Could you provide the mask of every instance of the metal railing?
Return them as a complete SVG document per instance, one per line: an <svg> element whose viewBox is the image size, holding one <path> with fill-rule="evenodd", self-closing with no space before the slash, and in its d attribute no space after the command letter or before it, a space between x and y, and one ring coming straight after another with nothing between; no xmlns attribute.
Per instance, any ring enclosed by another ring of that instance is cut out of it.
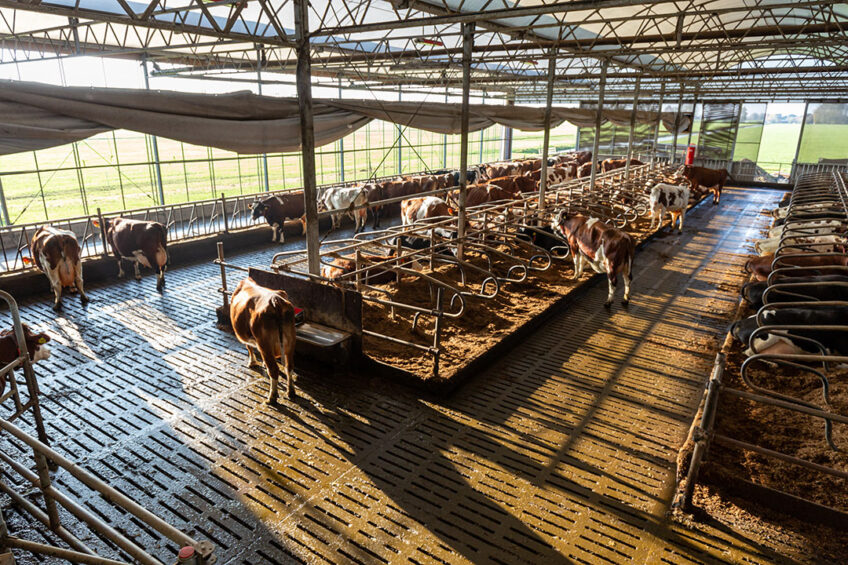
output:
<svg viewBox="0 0 848 565"><path fill-rule="evenodd" d="M800 238L811 235L843 237L848 226L848 191L844 172L818 172L798 177L787 207L779 244L774 256L762 300L763 304L757 312L757 328L751 333L747 344L751 353L741 366L740 377L749 390L728 387L722 381L725 357L719 352L714 371L708 383L701 418L693 429L694 448L685 483L678 496L675 505L689 509L700 466L713 442L848 480L848 472L716 432L715 422L720 394L807 415L823 422L823 438L830 449L840 450L833 439L833 424L848 424L848 415L833 412L830 402L828 372L837 365L848 362L846 351L830 351L821 340L828 333L848 332L848 322L832 325L809 323L766 323L764 313L799 308L824 312L837 308L848 308L848 301L823 299L812 289L822 289L823 282L792 282L799 272L809 274L807 259L815 257L825 260L815 268L828 274L848 275L844 252L823 251ZM752 376L751 368L763 364L769 364L768 374L773 377L783 370L793 370L817 378L821 385L823 407L774 388L778 380L771 377L767 382L760 382ZM755 342L767 335L781 336L806 346L803 353L757 353ZM830 222L825 226L817 225L812 232L802 226L804 221L811 219L819 220L824 216Z"/></svg>
<svg viewBox="0 0 848 565"><path fill-rule="evenodd" d="M102 557L97 554L61 523L59 509L62 507L137 562L146 565L162 565L161 561L130 539L55 486L50 472L51 468L59 468L96 493L118 510L148 526L180 547L191 546L196 554L195 565L212 565L215 561L213 545L207 541L198 541L180 531L48 446L38 399L39 391L29 354L16 301L7 293L0 290L0 298L7 303L11 314L18 351L18 357L0 369L0 376L11 384L10 390L0 398L0 406L12 398L15 409L11 415L0 418L0 430L26 447L20 449L21 454L30 448L33 454L35 471L4 451L0 451L0 460L7 468L6 475L16 474L33 488L22 494L10 483L0 479L0 489L17 505L68 545L69 549L10 536L4 521L0 515L0 557L12 547L37 554L59 557L72 562L102 565L128 565L125 561ZM33 416L38 438L32 436L12 422L27 412ZM24 383L17 383L13 372L20 367L24 374ZM40 496L42 507L34 500L32 489ZM29 397L24 401L20 395L24 387Z"/></svg>
<svg viewBox="0 0 848 565"><path fill-rule="evenodd" d="M363 328L363 335L425 352L432 358L432 375L438 377L443 323L465 315L467 299L491 300L498 295L503 285L509 282L523 283L532 273L548 270L556 261L568 257L568 246L564 241L559 251L548 251L531 243L525 234L550 224L553 210L564 209L589 214L622 227L648 212L646 188L669 173L665 165L632 167L627 179L623 168L599 174L594 189L589 186L589 178L573 179L548 188L544 203L540 206L538 192L525 193L512 200L489 203L467 208L467 233L459 238L456 217L433 218L426 222L357 234L354 238L321 242L320 258L323 267L333 267L335 259L342 257L353 262L353 268L336 277L308 274L303 250L287 251L275 254L271 262L272 270L296 273L317 283L340 285L363 293L363 301L387 307L392 317L398 309L412 314L412 329L422 333L418 327L422 318L433 319L432 342L425 345ZM381 275L397 278L410 277L430 286L430 304L402 302L388 290L371 283L371 278ZM427 244L414 250L403 245L402 237L417 238ZM438 278L431 274L435 265L451 265L452 269ZM217 262L222 265L222 288L226 287L223 256ZM484 261L475 263L464 257L466 252ZM415 270L410 265L415 261L430 269ZM387 203L428 193L381 201ZM451 188L432 192L444 193Z"/></svg>

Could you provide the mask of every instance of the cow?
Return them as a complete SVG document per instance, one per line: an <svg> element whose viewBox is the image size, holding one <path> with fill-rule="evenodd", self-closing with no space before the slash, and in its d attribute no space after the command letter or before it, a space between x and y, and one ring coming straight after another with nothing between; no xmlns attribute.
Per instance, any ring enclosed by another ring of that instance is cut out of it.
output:
<svg viewBox="0 0 848 565"><path fill-rule="evenodd" d="M376 230L379 226L382 215L382 205L374 205L375 202L386 199L383 184L377 183L368 183L362 186L368 205L368 209L370 209L372 213L373 219L372 229Z"/></svg>
<svg viewBox="0 0 848 565"><path fill-rule="evenodd" d="M574 159L576 159L579 164L583 164L589 162L591 162L592 158L592 151L579 151L572 154Z"/></svg>
<svg viewBox="0 0 848 565"><path fill-rule="evenodd" d="M670 212L671 218L671 229L674 230L675 222L679 224L679 232L682 233L685 215L689 201L689 187L675 185L664 183L658 183L651 190L649 201L650 203L651 231L655 223L658 229L662 224L666 211Z"/></svg>
<svg viewBox="0 0 848 565"><path fill-rule="evenodd" d="M485 172L481 166L480 166L467 169L466 178L466 183L471 184L483 179L485 175ZM459 185L460 181L460 170L453 173L453 186Z"/></svg>
<svg viewBox="0 0 848 565"><path fill-rule="evenodd" d="M798 269L793 272L793 276L813 276L821 273L816 267L825 267L820 271L834 271L828 266L848 266L848 255L829 255L809 254L782 258L779 267L793 267ZM745 272L753 274L758 281L766 281L772 270L772 264L775 256L770 254L748 260L744 266Z"/></svg>
<svg viewBox="0 0 848 565"><path fill-rule="evenodd" d="M718 205L720 201L721 192L725 184L729 177L729 173L724 169L712 169L688 165L684 165L680 174L690 182L690 190L692 194L696 194L699 186L701 186L712 191L714 197L713 201L713 205Z"/></svg>
<svg viewBox="0 0 848 565"><path fill-rule="evenodd" d="M567 242L556 234L551 226L537 226L539 227L520 226L517 231L519 239L525 240L536 246L549 251L553 251L557 249L568 249ZM564 254L558 257L564 257Z"/></svg>
<svg viewBox="0 0 848 565"><path fill-rule="evenodd" d="M506 176L489 179L487 183L498 187L516 196L526 192L533 192L537 190L538 186L533 179L526 176L518 175L514 176Z"/></svg>
<svg viewBox="0 0 848 565"><path fill-rule="evenodd" d="M365 269L362 274L361 281L366 284L384 284L392 282L398 279L400 274L384 267L374 267L366 268L369 263L378 263L391 260L396 256L394 250L388 255L360 254L361 262L360 269ZM354 257L333 254L330 262L321 265L321 276L332 281L337 279L356 270L356 262ZM402 267L408 265L414 270L419 271L423 269L419 261L402 258L397 264Z"/></svg>
<svg viewBox="0 0 848 565"><path fill-rule="evenodd" d="M34 333L26 323L21 323L27 353L31 362L35 363L39 361L48 359L50 356L50 347L46 345L51 339L49 335L45 333ZM19 357L20 351L17 337L13 329L8 329L0 332L0 367L4 367Z"/></svg>
<svg viewBox="0 0 848 565"><path fill-rule="evenodd" d="M355 234L364 229L367 219L367 206L368 202L365 189L359 186L349 187L328 187L322 195L319 204L324 210L332 212L332 230L338 229L342 218L345 214L352 216L355 222Z"/></svg>
<svg viewBox="0 0 848 565"><path fill-rule="evenodd" d="M433 243L429 237L425 237L410 235L400 235L395 238L388 240L388 244L396 248L399 242L401 246L408 249L419 250L429 249ZM435 254L456 257L456 248L448 243L444 243L436 242L433 250ZM456 231L451 230L449 234L447 234L449 239L456 239Z"/></svg>
<svg viewBox="0 0 848 565"><path fill-rule="evenodd" d="M453 215L454 209L450 208L445 200L434 196L426 196L428 197L405 199L401 204L401 217L403 225L409 225L415 222L427 219Z"/></svg>
<svg viewBox="0 0 848 565"><path fill-rule="evenodd" d="M844 235L830 234L822 234L824 235L801 236L777 236L772 238L757 240L753 246L759 255L774 254L782 243L787 246L792 246L788 251L795 253L804 251L823 252L833 251L835 245L843 245L848 243Z"/></svg>
<svg viewBox="0 0 848 565"><path fill-rule="evenodd" d="M811 215L821 215L824 219L829 215L835 215L840 217L844 216L844 211L840 202L823 202L819 203L798 204L792 208L793 213L799 213L807 217ZM779 219L785 219L789 211L789 207L779 207L771 211L772 216Z"/></svg>
<svg viewBox="0 0 848 565"><path fill-rule="evenodd" d="M572 169L569 167L550 167L547 169L546 180L546 186L549 187L561 183L574 177L572 175ZM538 183L541 178L541 168L527 173L523 176L530 178Z"/></svg>
<svg viewBox="0 0 848 565"><path fill-rule="evenodd" d="M788 287L775 287L768 293L769 303L782 302L794 302L802 300L806 297L811 301L848 301L848 276L842 275L820 275L816 276L792 277L782 277L774 281L774 285L793 285ZM767 281L758 281L745 284L740 291L741 296L756 310L764 306L763 297L769 285Z"/></svg>
<svg viewBox="0 0 848 565"><path fill-rule="evenodd" d="M266 401L270 404L276 404L278 397L278 387L279 369L276 358L280 356L287 381L287 397L291 399L295 396L293 381L294 376L293 367L296 338L294 309L285 291L268 289L257 284L252 278L248 277L239 282L232 295L230 305L230 317L236 338L247 348L249 356L249 368L259 367L259 363L255 356L254 349L258 350L266 369L270 382L269 394Z"/></svg>
<svg viewBox="0 0 848 565"><path fill-rule="evenodd" d="M579 214L569 215L560 210L553 218L551 226L555 233L565 238L571 249L574 265L573 281L582 277L584 265L588 263L597 273L606 273L608 277L608 296L604 307L611 308L619 274L623 275L624 285L623 305L627 306L630 298L630 286L632 279L632 265L635 252L635 245L630 235L625 232L607 225L596 218L587 217Z"/></svg>
<svg viewBox="0 0 848 565"><path fill-rule="evenodd" d="M84 290L81 257L81 250L75 234L71 231L59 229L51 226L42 226L35 233L30 243L30 251L31 257L24 257L24 264L34 263L37 268L47 276L54 294L54 302L53 309L58 311L61 307L61 295L64 287L71 287L80 293L80 300L85 305L89 300Z"/></svg>
<svg viewBox="0 0 848 565"><path fill-rule="evenodd" d="M590 177L591 173L592 163L588 162L580 165L577 171L577 177L580 178ZM597 172L601 172L600 169L600 162L597 162L597 168L598 166Z"/></svg>
<svg viewBox="0 0 848 565"><path fill-rule="evenodd" d="M272 229L272 242L284 243L284 225L286 221L297 219L304 216L304 200L302 191L298 191L255 200L250 206L251 214L254 220L264 217Z"/></svg>
<svg viewBox="0 0 848 565"><path fill-rule="evenodd" d="M124 275L122 260L127 259L133 262L136 280L141 280L139 265L156 270L158 275L157 282L157 290L161 292L165 284L164 274L169 260L167 249L167 228L159 222L135 220L119 217L105 220L106 226L106 237L118 262L119 270L118 275L121 279Z"/></svg>
<svg viewBox="0 0 848 565"><path fill-rule="evenodd" d="M811 326L810 329L779 330L801 339L791 340L796 346L807 352L819 353L819 348L808 339L819 343L831 353L839 355L848 355L848 334L845 332L816 329L812 326L843 325L848 313L848 307L842 306L829 306L825 308L816 308L813 303L808 307L795 307L766 309L761 312L762 316L763 326ZM732 324L730 330L732 336L747 346L754 332L759 327L756 315ZM775 334L765 333L758 336L765 340Z"/></svg>
<svg viewBox="0 0 848 565"><path fill-rule="evenodd" d="M842 233L846 230L845 223L839 220L831 219L833 220L826 220L794 221L789 224L776 225L768 230L767 235L768 239L781 236L785 231L787 235L817 235L837 232Z"/></svg>
<svg viewBox="0 0 848 565"><path fill-rule="evenodd" d="M615 159L612 158L603 160L600 167L603 172L607 172L621 168L626 167L627 163L627 159L625 158ZM631 158L630 161L630 165L633 166L643 165L644 163L637 159Z"/></svg>

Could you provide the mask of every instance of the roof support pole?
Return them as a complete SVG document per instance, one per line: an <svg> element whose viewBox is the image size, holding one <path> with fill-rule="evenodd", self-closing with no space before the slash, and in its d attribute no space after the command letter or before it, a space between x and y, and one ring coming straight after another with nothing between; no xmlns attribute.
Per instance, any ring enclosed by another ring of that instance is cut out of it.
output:
<svg viewBox="0 0 848 565"><path fill-rule="evenodd" d="M447 159L447 134L443 134L442 162L442 168L448 168ZM449 100L449 96L447 87L446 85L445 92L445 103L447 104Z"/></svg>
<svg viewBox="0 0 848 565"><path fill-rule="evenodd" d="M158 204L161 206L165 204L162 178L158 146L157 137L154 135L150 136L151 142L158 195L159 200ZM147 64L147 57L145 53L142 58L142 65L145 88L146 90L150 90L149 81L149 76Z"/></svg>
<svg viewBox="0 0 848 565"><path fill-rule="evenodd" d="M805 105L798 140L794 157L792 163L792 170L790 173L790 182L794 183L795 179L795 173L803 138L809 106L809 102L805 100Z"/></svg>
<svg viewBox="0 0 848 565"><path fill-rule="evenodd" d="M403 174L402 157L402 134L403 132L401 124L397 124L396 127L397 136L396 140L397 150L397 173L399 176ZM398 89L398 101L400 102L402 99L402 88L399 84Z"/></svg>
<svg viewBox="0 0 848 565"><path fill-rule="evenodd" d="M671 156L669 164L673 166L676 161L678 141L678 132L680 124L682 109L684 84L683 86L682 82L678 98L677 111L675 116L673 138L673 143Z"/></svg>
<svg viewBox="0 0 848 565"><path fill-rule="evenodd" d="M655 162L657 157L657 148L659 132L662 120L661 118L663 101L665 90L665 82L663 82L661 86L660 96L659 98L657 122L655 126L654 136L653 143L653 151L651 159L652 166Z"/></svg>
<svg viewBox="0 0 848 565"><path fill-rule="evenodd" d="M687 148L691 145L692 141L692 137L694 129L695 119L698 101L698 91L696 90L693 97L692 110L692 114L687 140Z"/></svg>
<svg viewBox="0 0 848 565"><path fill-rule="evenodd" d="M320 257L319 224L317 206L317 193L315 163L315 147L311 79L310 44L308 34L308 0L294 0L294 14L297 51L296 82L300 114L301 134L302 168L304 195L304 208L306 219L307 259L309 274L320 275Z"/></svg>
<svg viewBox="0 0 848 565"><path fill-rule="evenodd" d="M547 187L547 162L549 150L551 120L553 91L556 71L556 49L552 48L550 52L548 71L546 101L544 121L544 130L541 166L541 172L539 188L539 201L538 208L541 212L545 207L545 194Z"/></svg>
<svg viewBox="0 0 848 565"><path fill-rule="evenodd" d="M479 153L478 164L482 164L484 161L483 152L484 154L484 144L485 128L480 130L479 149ZM482 97L481 103L485 104L486 97L486 93L484 90Z"/></svg>
<svg viewBox="0 0 848 565"><path fill-rule="evenodd" d="M469 111L471 60L473 46L475 23L466 23L462 25L463 41L463 53L462 66L463 70L462 85L461 120L461 137L459 183L459 205L457 231L458 242L457 249L457 256L459 260L464 260L464 250L463 239L465 234L466 220L467 178Z"/></svg>
<svg viewBox="0 0 848 565"><path fill-rule="evenodd" d="M635 86L635 90L630 122L629 126L628 145L625 168L625 179L629 179L630 175L630 161L633 155L632 148L636 119L636 113L638 109L638 102L641 84L641 77L637 77Z"/></svg>
<svg viewBox="0 0 848 565"><path fill-rule="evenodd" d="M257 45L257 91L259 95L262 95L262 77L261 72L264 53L264 49L261 45ZM262 156L263 178L263 187L265 192L269 192L270 188L269 183L269 174L267 154L263 152Z"/></svg>
<svg viewBox="0 0 848 565"><path fill-rule="evenodd" d="M503 133L501 151L501 160L505 161L511 159L513 139L513 128L507 126L503 126ZM506 106L514 106L515 102L515 96L514 93L509 95L506 101Z"/></svg>
<svg viewBox="0 0 848 565"><path fill-rule="evenodd" d="M345 168L344 149L344 145L343 138L339 138L339 149L338 153L339 159L339 179L341 183L345 183ZM338 80L338 92L339 100L341 100L343 96L342 81L341 77Z"/></svg>
<svg viewBox="0 0 848 565"><path fill-rule="evenodd" d="M591 163L592 163L590 179L590 191L595 189L596 176L598 167L598 155L600 138L600 134L602 122L602 114L604 99L604 95L606 83L606 77L608 65L608 60L604 60L602 66L601 75L599 83L598 100L595 122L592 156Z"/></svg>

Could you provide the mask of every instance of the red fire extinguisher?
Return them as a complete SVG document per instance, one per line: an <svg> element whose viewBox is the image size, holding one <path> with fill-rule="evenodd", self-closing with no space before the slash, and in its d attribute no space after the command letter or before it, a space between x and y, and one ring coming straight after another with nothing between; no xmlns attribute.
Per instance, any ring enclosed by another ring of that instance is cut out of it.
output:
<svg viewBox="0 0 848 565"><path fill-rule="evenodd" d="M685 165L693 165L695 156L695 149L696 149L694 145L689 145L687 149L685 161Z"/></svg>

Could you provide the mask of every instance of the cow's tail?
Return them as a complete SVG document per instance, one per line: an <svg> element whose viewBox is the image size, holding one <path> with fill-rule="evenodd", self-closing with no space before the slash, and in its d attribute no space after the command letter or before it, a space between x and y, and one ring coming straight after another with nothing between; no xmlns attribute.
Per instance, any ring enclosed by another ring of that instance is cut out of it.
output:
<svg viewBox="0 0 848 565"><path fill-rule="evenodd" d="M751 274L753 274L753 272L751 268L751 263L752 262L750 259L744 263L744 272Z"/></svg>

